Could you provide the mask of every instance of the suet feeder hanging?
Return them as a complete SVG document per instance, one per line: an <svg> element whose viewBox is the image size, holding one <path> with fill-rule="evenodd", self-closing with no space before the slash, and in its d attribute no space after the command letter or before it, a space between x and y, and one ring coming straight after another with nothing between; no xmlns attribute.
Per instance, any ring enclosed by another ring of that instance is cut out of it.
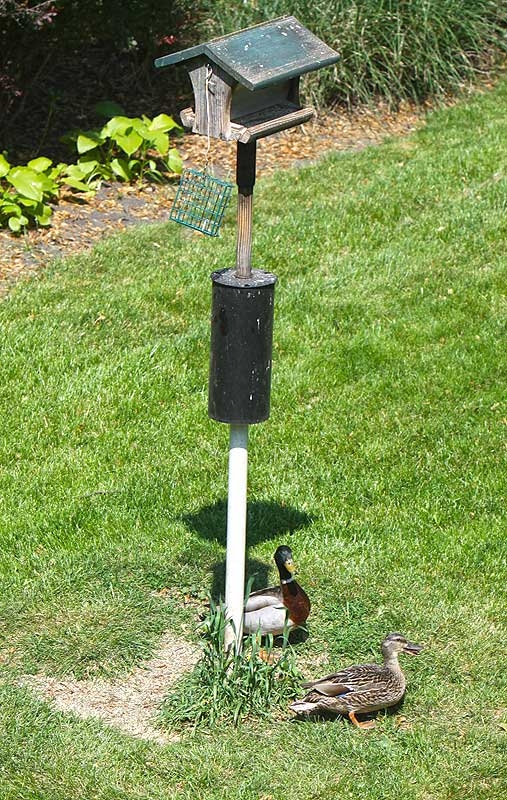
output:
<svg viewBox="0 0 507 800"><path fill-rule="evenodd" d="M211 236L218 236L221 223L232 192L233 185L217 178L204 171L193 169L186 169L183 174L178 187L177 193L170 212L170 219L191 228Z"/></svg>

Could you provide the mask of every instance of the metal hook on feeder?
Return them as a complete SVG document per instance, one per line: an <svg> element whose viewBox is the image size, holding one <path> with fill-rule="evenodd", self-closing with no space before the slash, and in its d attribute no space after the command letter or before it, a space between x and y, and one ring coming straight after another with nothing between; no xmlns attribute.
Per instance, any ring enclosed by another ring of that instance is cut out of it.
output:
<svg viewBox="0 0 507 800"><path fill-rule="evenodd" d="M208 173L209 160L211 144L210 135L210 117L209 94L213 93L210 88L210 82L213 72L211 65L207 63L206 67L205 86L206 110L207 134L206 133L207 145L204 168L204 172Z"/></svg>

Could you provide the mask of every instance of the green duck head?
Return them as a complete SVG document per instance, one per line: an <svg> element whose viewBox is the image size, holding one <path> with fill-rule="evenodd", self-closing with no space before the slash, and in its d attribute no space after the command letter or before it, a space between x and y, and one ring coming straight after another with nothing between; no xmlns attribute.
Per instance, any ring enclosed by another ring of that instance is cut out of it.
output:
<svg viewBox="0 0 507 800"><path fill-rule="evenodd" d="M274 555L274 559L278 569L281 581L287 581L292 579L296 573L296 567L291 549L286 544L278 547Z"/></svg>

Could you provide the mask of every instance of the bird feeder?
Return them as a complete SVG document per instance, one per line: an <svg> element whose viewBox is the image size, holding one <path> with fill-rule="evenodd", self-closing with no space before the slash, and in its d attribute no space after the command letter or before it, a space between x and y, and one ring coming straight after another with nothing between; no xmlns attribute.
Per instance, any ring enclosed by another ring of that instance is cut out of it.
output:
<svg viewBox="0 0 507 800"><path fill-rule="evenodd" d="M275 274L252 268L252 204L256 170L256 140L307 122L315 115L314 107L300 105L299 86L301 75L335 63L339 55L308 30L293 16L286 16L156 59L155 64L159 69L182 63L187 69L194 92L194 108L185 108L180 115L184 127L201 136L237 142L236 182L238 189L236 267L212 272L211 346L208 411L212 419L230 424L225 605L233 626L227 626L226 645L240 646L243 615L246 526L248 426L269 418ZM202 221L191 224L207 234L209 211ZM190 187L187 191L187 206L192 206Z"/></svg>
<svg viewBox="0 0 507 800"><path fill-rule="evenodd" d="M316 113L312 107L301 107L299 99L299 83L301 75L336 62L339 55L308 30L293 16L285 16L157 59L154 64L160 68L182 63L188 71L194 91L195 109L187 108L180 113L183 125L198 134L226 140L236 140L245 144L308 121Z"/></svg>

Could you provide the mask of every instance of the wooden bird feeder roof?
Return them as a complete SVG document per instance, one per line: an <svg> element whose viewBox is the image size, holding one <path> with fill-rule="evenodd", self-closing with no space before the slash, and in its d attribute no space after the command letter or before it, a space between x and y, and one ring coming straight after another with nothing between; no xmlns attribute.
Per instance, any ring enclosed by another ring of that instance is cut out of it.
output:
<svg viewBox="0 0 507 800"><path fill-rule="evenodd" d="M203 56L219 66L240 84L253 92L332 64L338 60L339 55L302 25L294 16L286 16L242 30L184 50L158 58L155 62L156 67L165 67L195 59Z"/></svg>

